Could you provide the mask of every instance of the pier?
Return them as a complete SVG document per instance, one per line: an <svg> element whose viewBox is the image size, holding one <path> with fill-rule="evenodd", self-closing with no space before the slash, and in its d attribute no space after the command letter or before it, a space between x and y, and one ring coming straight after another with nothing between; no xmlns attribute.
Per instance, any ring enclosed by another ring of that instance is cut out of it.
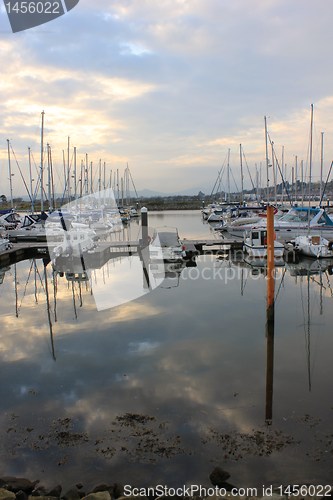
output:
<svg viewBox="0 0 333 500"><path fill-rule="evenodd" d="M0 267L6 266L17 262L31 258L50 258L49 250L53 247L46 242L34 241L27 242L11 243L11 248L0 253ZM131 241L119 241L99 242L94 250L85 254L85 259L105 262L110 259L125 256L134 255L138 254L138 250L141 246L140 240L133 240ZM184 247L189 258L195 255L202 255L206 253L217 253L222 251L225 253L230 251L242 249L243 241L235 239L200 239L198 240L184 239L180 241Z"/></svg>

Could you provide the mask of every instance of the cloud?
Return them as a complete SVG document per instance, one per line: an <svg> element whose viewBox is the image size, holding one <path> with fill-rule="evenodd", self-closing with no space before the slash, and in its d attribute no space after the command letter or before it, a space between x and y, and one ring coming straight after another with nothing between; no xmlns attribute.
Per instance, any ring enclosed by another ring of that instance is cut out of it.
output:
<svg viewBox="0 0 333 500"><path fill-rule="evenodd" d="M124 161L129 161L138 187L159 189L161 183L170 191L174 190L174 178L162 167L167 163L177 169L177 184L188 188L188 166L194 164L199 182L206 183L207 169L217 169L229 147L236 159L238 143L243 144L252 168L265 160L263 129L263 116L268 115L273 139L280 150L284 144L287 164L292 164L295 155L304 156L308 136L304 118L307 114L311 103L315 104L317 126L325 130L327 159L332 154L329 137L331 133L329 114L325 109L332 97L332 69L328 62L333 39L330 22L333 7L323 0L315 5L309 0L290 2L253 0L250 7L245 0L231 2L215 0L172 1L166 0L157 3L148 0L140 2L100 2L98 7L91 1L82 2L68 14L44 26L15 35L3 31L0 38L3 70L0 84L3 95L1 110L3 119L0 134L13 140L23 161L27 145L38 151L40 111L45 110L50 134L47 140L54 146L54 154L61 171L62 152L67 135L83 154L87 151L97 159L101 158L119 169ZM1 24L5 24L5 16L1 14ZM1 157L6 160L5 147Z"/></svg>

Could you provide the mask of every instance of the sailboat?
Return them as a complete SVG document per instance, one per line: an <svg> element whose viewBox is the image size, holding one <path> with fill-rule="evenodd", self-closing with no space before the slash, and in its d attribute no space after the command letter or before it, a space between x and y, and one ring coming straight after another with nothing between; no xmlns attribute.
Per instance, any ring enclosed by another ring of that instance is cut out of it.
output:
<svg viewBox="0 0 333 500"><path fill-rule="evenodd" d="M296 237L294 243L295 249L299 251L301 254L318 259L319 258L328 258L333 257L333 240L329 240L320 235L309 235L303 235Z"/></svg>
<svg viewBox="0 0 333 500"><path fill-rule="evenodd" d="M322 258L333 257L333 240L330 240L322 236L319 232L314 234L310 234L310 223L308 220L308 232L309 233L297 236L294 241L294 245L297 250L304 255L311 257L318 258ZM313 105L311 105L311 118L310 141L310 158L309 191L309 204L310 206L311 190L311 184L312 162L312 143L313 121Z"/></svg>

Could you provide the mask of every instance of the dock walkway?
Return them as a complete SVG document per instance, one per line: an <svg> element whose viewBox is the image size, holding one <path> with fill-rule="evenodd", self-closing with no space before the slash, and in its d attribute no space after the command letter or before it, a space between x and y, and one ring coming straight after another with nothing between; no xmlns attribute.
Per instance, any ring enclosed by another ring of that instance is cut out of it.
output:
<svg viewBox="0 0 333 500"><path fill-rule="evenodd" d="M11 243L11 248L0 253L0 267L31 258L35 257L40 258L49 258L49 248L53 247L46 242L40 241L23 241L16 243ZM241 239L199 239L195 240L189 239L183 239L181 242L187 252L192 255L195 254L200 255L206 253L213 253L221 250L226 251L224 252L243 248L243 243ZM92 254L96 255L101 254L105 257L114 258L120 256L125 256L136 254L141 243L137 240L125 241L100 241Z"/></svg>

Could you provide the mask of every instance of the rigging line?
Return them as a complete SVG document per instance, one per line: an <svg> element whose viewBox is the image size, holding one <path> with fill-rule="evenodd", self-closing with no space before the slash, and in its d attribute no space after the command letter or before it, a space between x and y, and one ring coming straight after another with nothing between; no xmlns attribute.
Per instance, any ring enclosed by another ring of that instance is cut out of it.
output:
<svg viewBox="0 0 333 500"><path fill-rule="evenodd" d="M282 173L278 159L274 148L274 145L271 140L269 133L268 132L268 137L273 150L274 155L276 163L277 166L282 180L283 186L285 190L290 203L291 205L292 203L292 202L287 185L286 185L284 177Z"/></svg>
<svg viewBox="0 0 333 500"><path fill-rule="evenodd" d="M332 290L328 275L327 271L326 269L325 274L327 281L328 289L329 289L331 293L331 298L333 295L333 290Z"/></svg>
<svg viewBox="0 0 333 500"><path fill-rule="evenodd" d="M128 166L127 166L130 177L133 185L137 200L138 198L138 194L135 186L134 183L131 173L131 172Z"/></svg>
<svg viewBox="0 0 333 500"><path fill-rule="evenodd" d="M44 269L45 287L46 301L47 311L47 315L48 319L50 336L51 344L51 349L53 360L56 361L55 350L53 332L53 327L51 317L50 305L48 287L47 268L47 264L44 263Z"/></svg>
<svg viewBox="0 0 333 500"><path fill-rule="evenodd" d="M239 192L239 189L236 182L233 174L232 169L230 169L230 170L233 180L234 181L237 192Z"/></svg>
<svg viewBox="0 0 333 500"><path fill-rule="evenodd" d="M77 315L76 303L75 298L74 281L72 281L72 294L73 302L73 306L75 317L76 320L78 316Z"/></svg>
<svg viewBox="0 0 333 500"><path fill-rule="evenodd" d="M286 268L284 268L282 277L280 282L279 287L276 294L274 301L276 301L278 297L280 290L284 281L284 280L286 273Z"/></svg>
<svg viewBox="0 0 333 500"><path fill-rule="evenodd" d="M249 167L247 161L246 157L245 156L244 150L242 147L242 153L247 169L250 179L252 187L254 190L256 198L257 201L259 202L257 194L257 190L254 184Z"/></svg>
<svg viewBox="0 0 333 500"><path fill-rule="evenodd" d="M57 278L57 273L55 269L53 267L53 288L54 306L54 319L56 323L57 321L57 293L58 289Z"/></svg>
<svg viewBox="0 0 333 500"><path fill-rule="evenodd" d="M218 180L218 183L216 193L221 193L221 189L225 190L224 189L224 185L223 187L222 181L226 165L225 165L221 168L220 173L220 177L216 180Z"/></svg>
<svg viewBox="0 0 333 500"><path fill-rule="evenodd" d="M331 172L333 164L333 161L332 161L330 166L326 181L324 187L320 201L319 206L321 207L323 199L326 189Z"/></svg>
<svg viewBox="0 0 333 500"><path fill-rule="evenodd" d="M36 271L38 276L39 276L42 287L42 290L45 292L44 284L41 276L37 266L36 267Z"/></svg>
<svg viewBox="0 0 333 500"><path fill-rule="evenodd" d="M26 281L25 286L21 300L21 301L17 308L17 314L18 314L21 308L23 301L25 297L28 283L30 279L31 274L33 265L33 261L31 261L30 269L28 275L28 277Z"/></svg>
<svg viewBox="0 0 333 500"><path fill-rule="evenodd" d="M25 187L27 191L30 200L32 203L32 199L30 194L29 189L26 183L25 179L23 175L19 164L12 146L11 143L9 143L11 148L11 150L15 159L16 164L18 168L22 179Z"/></svg>
<svg viewBox="0 0 333 500"><path fill-rule="evenodd" d="M39 170L37 166L33 154L33 152L31 152L31 158L35 167L35 168L37 175L37 179L34 193L33 194L33 201L36 201L37 195L38 192L39 194L40 176L40 168Z"/></svg>
<svg viewBox="0 0 333 500"><path fill-rule="evenodd" d="M210 197L212 198L213 194L214 194L214 190L217 185L219 186L221 182L224 171L226 164L228 154L226 156L223 163L222 164L221 168L218 172L218 175L212 190L211 193Z"/></svg>
<svg viewBox="0 0 333 500"><path fill-rule="evenodd" d="M211 197L212 199L213 195L215 188L219 181L220 177L223 167L223 164L221 168L218 172L218 175L216 179L210 195L210 199Z"/></svg>
<svg viewBox="0 0 333 500"><path fill-rule="evenodd" d="M307 291L308 289L307 300L307 324L305 321L305 311L303 294L303 290L302 283L303 285L303 280L301 280L301 298L303 318L304 322L302 323L304 334L305 345L307 357L307 366L309 386L309 390L311 391L311 381L310 358L310 319L309 290L309 276L308 274L307 284L308 286Z"/></svg>

